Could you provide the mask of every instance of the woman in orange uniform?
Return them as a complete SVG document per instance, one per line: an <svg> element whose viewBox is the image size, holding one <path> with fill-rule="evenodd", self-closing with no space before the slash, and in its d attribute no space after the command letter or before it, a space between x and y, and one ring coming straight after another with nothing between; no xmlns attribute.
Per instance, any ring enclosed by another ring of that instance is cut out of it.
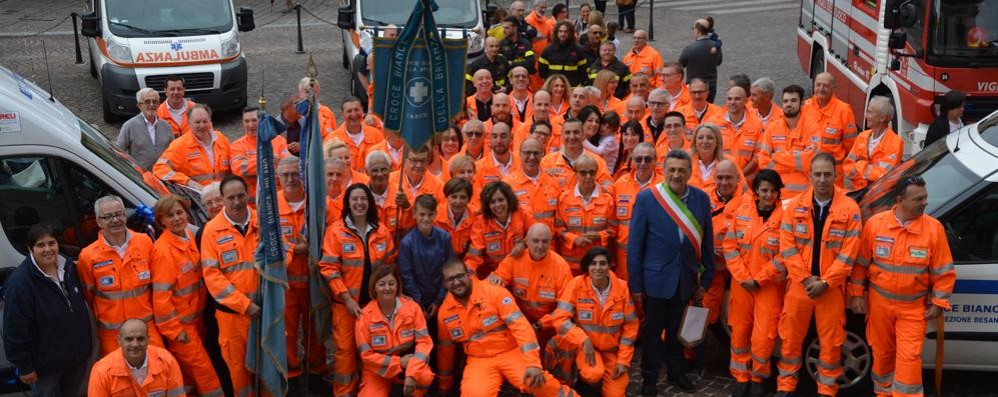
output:
<svg viewBox="0 0 998 397"><path fill-rule="evenodd" d="M572 374L572 366L578 371L579 381L576 388L579 392L602 382L602 396L624 396L629 380L628 369L632 359L639 327L639 323L626 281L617 278L611 271L610 254L604 247L593 247L585 254L580 264L583 274L574 278L565 288L559 297L557 308L553 314L555 327L559 333L559 338L578 352L558 361L556 373Z"/></svg>
<svg viewBox="0 0 998 397"><path fill-rule="evenodd" d="M206 290L203 279L200 254L193 234L188 228L189 203L180 196L169 194L159 199L154 207L155 221L164 231L154 243L150 269L153 282L153 308L156 325L163 337L168 340L168 348L179 364L186 385L194 386L201 396L222 395L221 385L202 341L205 330L202 315L206 302Z"/></svg>
<svg viewBox="0 0 998 397"><path fill-rule="evenodd" d="M533 218L528 209L521 207L516 196L509 185L501 182L492 182L485 186L480 196L482 204L482 213L476 217L471 229L471 244L464 261L468 267L476 272L479 279L483 279L495 270L499 262L508 255L519 256L524 252L526 245L524 238L527 230L533 222Z"/></svg>
<svg viewBox="0 0 998 397"><path fill-rule="evenodd" d="M391 235L385 225L379 222L378 211L373 194L366 184L353 184L347 188L344 194L344 209L340 218L326 230L323 243L322 257L319 263L320 271L332 293L334 300L332 308L334 351L333 395L356 395L358 383L357 370L357 347L354 335L356 318L361 315L362 307L370 301L369 284L372 268L384 264L393 265L396 253Z"/></svg>
<svg viewBox="0 0 998 397"><path fill-rule="evenodd" d="M393 383L404 383L403 394L407 396L423 396L435 377L427 363L433 346L421 307L416 302L401 294L401 284L393 266L378 266L372 270L369 289L373 300L365 306L356 322L355 337L360 355L362 366L360 397L388 397Z"/></svg>
<svg viewBox="0 0 998 397"><path fill-rule="evenodd" d="M753 182L754 200L744 199L735 212L723 241L723 249L728 269L732 277L729 307L728 322L731 329L731 349L730 372L737 382L734 395L749 396L763 395L762 379L770 377L770 359L775 344L785 288L786 270L779 255L779 235L783 209L780 200L781 190L784 186L780 175L772 170L761 170Z"/></svg>
<svg viewBox="0 0 998 397"><path fill-rule="evenodd" d="M452 241L452 247L456 258L463 258L469 249L471 237L471 231L474 215L469 207L469 201L473 194L473 187L472 183L462 178L453 178L444 184L444 194L447 200L438 204L437 214L435 225L445 230L450 234Z"/></svg>

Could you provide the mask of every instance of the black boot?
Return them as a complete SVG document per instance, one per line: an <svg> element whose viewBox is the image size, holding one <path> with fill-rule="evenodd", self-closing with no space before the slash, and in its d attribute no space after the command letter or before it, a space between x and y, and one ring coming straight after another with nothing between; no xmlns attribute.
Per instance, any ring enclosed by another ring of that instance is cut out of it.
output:
<svg viewBox="0 0 998 397"><path fill-rule="evenodd" d="M657 397L658 391L657 380L648 379L644 379L641 389L641 395L644 397Z"/></svg>
<svg viewBox="0 0 998 397"><path fill-rule="evenodd" d="M693 392L697 390L697 389L693 382L689 378L686 374L681 374L674 376L668 376L668 381L680 389L687 392Z"/></svg>
<svg viewBox="0 0 998 397"><path fill-rule="evenodd" d="M763 384L759 383L751 382L749 386L748 397L764 397L765 394Z"/></svg>
<svg viewBox="0 0 998 397"><path fill-rule="evenodd" d="M731 397L747 397L749 392L750 382L736 382L734 387L731 393Z"/></svg>

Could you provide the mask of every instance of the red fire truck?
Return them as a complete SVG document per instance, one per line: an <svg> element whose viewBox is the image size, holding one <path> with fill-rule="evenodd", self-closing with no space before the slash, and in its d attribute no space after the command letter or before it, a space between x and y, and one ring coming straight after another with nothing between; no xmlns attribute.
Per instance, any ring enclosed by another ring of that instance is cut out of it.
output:
<svg viewBox="0 0 998 397"><path fill-rule="evenodd" d="M803 70L813 78L824 70L832 73L838 81L836 95L851 105L858 121L861 125L866 106L872 96L881 95L892 98L896 109L894 128L906 141L906 157L922 149L927 129L937 114L939 101L947 91L956 90L968 95L964 122L973 122L998 109L998 0L802 0L798 29L797 52Z"/></svg>

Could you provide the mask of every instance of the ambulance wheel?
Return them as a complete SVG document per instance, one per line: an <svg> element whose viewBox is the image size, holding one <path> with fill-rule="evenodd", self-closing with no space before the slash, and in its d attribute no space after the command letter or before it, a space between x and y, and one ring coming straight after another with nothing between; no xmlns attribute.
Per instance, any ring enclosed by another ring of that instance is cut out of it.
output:
<svg viewBox="0 0 998 397"><path fill-rule="evenodd" d="M89 67L89 72L92 78L97 78L98 76L97 71L93 57L92 52L90 52L89 47L89 43L88 45Z"/></svg>
<svg viewBox="0 0 998 397"><path fill-rule="evenodd" d="M840 395L850 395L865 396L870 395L873 387L870 372L872 364L872 354L871 349L865 337L865 318L861 315L857 315L847 312L846 336L842 346L842 357L843 373L837 380L840 387ZM820 345L816 333L812 330L804 342L803 363L802 370L806 371L809 376L799 375L799 390L815 390L817 367L819 360Z"/></svg>
<svg viewBox="0 0 998 397"><path fill-rule="evenodd" d="M348 56L345 47L342 51L342 57L341 62L344 69L348 69L350 68L350 64Z"/></svg>

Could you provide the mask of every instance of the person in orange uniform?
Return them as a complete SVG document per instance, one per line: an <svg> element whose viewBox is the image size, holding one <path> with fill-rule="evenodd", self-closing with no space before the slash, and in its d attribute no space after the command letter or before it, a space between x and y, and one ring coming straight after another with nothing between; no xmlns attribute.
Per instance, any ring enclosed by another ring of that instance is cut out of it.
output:
<svg viewBox="0 0 998 397"><path fill-rule="evenodd" d="M670 97L669 112L676 111L681 107L691 104L691 97L688 86L684 82L685 74L683 66L677 62L669 62L664 64L660 72L661 87L669 93Z"/></svg>
<svg viewBox="0 0 998 397"><path fill-rule="evenodd" d="M794 393L797 383L797 373L802 362L801 349L803 340L808 331L813 313L817 328L818 339L821 347L816 378L819 394L833 396L838 392L837 377L843 373L840 358L845 335L845 284L853 265L861 228L861 215L857 204L840 189L835 188L835 159L830 153L820 153L811 160L811 179L812 187L786 204L780 229L780 253L788 272L788 284L779 326L779 335L782 341L779 367L778 392Z"/></svg>
<svg viewBox="0 0 998 397"><path fill-rule="evenodd" d="M574 366L578 373L580 380L577 387L580 391L602 382L602 396L625 396L629 378L628 371L634 352L634 345L639 331L639 323L634 304L626 281L619 278L611 271L610 253L602 247L594 247L584 255L581 264L583 274L572 279L559 296L556 310L552 314L555 325L566 345L576 349L577 353L559 363L559 369Z"/></svg>
<svg viewBox="0 0 998 397"><path fill-rule="evenodd" d="M303 329L301 334L310 336L310 340L300 344L308 347L308 376L324 374L325 362L325 355L323 347L316 338L316 334L307 328L301 327L309 327L308 314L311 306L309 289L308 246L303 233L306 223L305 208L307 204L307 199L300 175L300 159L296 156L288 156L279 161L275 174L282 188L278 197L281 232L286 244L287 254L287 268L289 287L285 293L286 298L285 309L286 339L289 383L305 372L298 352L299 340L299 330ZM327 199L327 224L340 214L330 212L330 205L334 200ZM341 163L338 159L329 159Z"/></svg>
<svg viewBox="0 0 998 397"><path fill-rule="evenodd" d="M847 191L856 191L864 188L870 183L877 180L902 162L904 144L903 140L891 129L890 124L894 114L894 106L889 98L882 96L874 96L870 100L866 114L867 125L871 128L859 134L843 165L844 177L844 186Z"/></svg>
<svg viewBox="0 0 998 397"><path fill-rule="evenodd" d="M355 338L362 365L361 383L359 391L359 397L388 397L393 384L402 379L404 396L424 396L434 379L434 375L429 366L429 357L433 348L433 344L422 309L418 303L401 294L401 283L393 266L382 265L374 268L371 272L369 288L372 300L362 309L355 326Z"/></svg>
<svg viewBox="0 0 998 397"><path fill-rule="evenodd" d="M816 142L812 139L814 128L807 121L800 112L804 89L797 85L791 85L784 88L781 95L782 109L782 117L773 116L766 125L765 131L759 145L759 169L772 169L781 175L784 185L781 195L782 199L792 199L808 188L809 184L809 163L815 152Z"/></svg>
<svg viewBox="0 0 998 397"><path fill-rule="evenodd" d="M509 185L503 182L494 182L485 186L480 195L482 204L481 214L477 215L472 225L471 234L471 242L465 260L469 268L476 272L479 279L483 279L490 274L507 255L520 258L526 247L524 239L527 230L533 222L530 210L521 205Z"/></svg>
<svg viewBox="0 0 998 397"><path fill-rule="evenodd" d="M355 170L364 170L366 154L386 138L381 130L364 123L364 112L360 100L354 97L350 97L341 104L341 112L345 122L332 132L329 139L339 139L348 146L352 162L351 167Z"/></svg>
<svg viewBox="0 0 998 397"><path fill-rule="evenodd" d="M737 382L734 393L740 396L764 396L762 381L770 376L770 362L775 344L785 285L786 271L779 256L779 232L782 219L782 204L780 200L781 178L774 170L762 170L753 182L754 200L742 200L727 228L722 244L727 268L733 281L729 303L728 322L731 328L731 347L730 372Z"/></svg>
<svg viewBox="0 0 998 397"><path fill-rule="evenodd" d="M166 100L160 104L156 112L157 117L170 125L174 138L178 138L191 130L188 121L188 112L196 106L195 102L184 98L185 92L185 80L180 76L172 75L167 77L164 89L166 96Z"/></svg>
<svg viewBox="0 0 998 397"><path fill-rule="evenodd" d="M617 221L615 215L615 203L612 189L601 186L596 182L597 164L591 156L584 154L574 163L575 178L577 183L560 194L555 219L555 229L558 235L558 249L568 262L574 275L581 274L579 267L581 257L591 248L596 246L607 247L614 241L616 235Z"/></svg>
<svg viewBox="0 0 998 397"><path fill-rule="evenodd" d="M320 103L318 107L320 130L321 135L324 141L330 136L337 127L336 117L332 109L327 106ZM314 90L316 98L319 98L320 90L320 84L309 77L303 77L298 84L298 96L299 100L307 100L310 96L311 90Z"/></svg>
<svg viewBox="0 0 998 397"><path fill-rule="evenodd" d="M222 396L221 385L202 341L205 330L202 315L206 302L206 295L201 267L200 255L192 232L187 229L190 209L187 201L179 196L171 194L160 198L154 208L156 222L164 231L154 244L151 265L153 284L153 305L155 321L160 332L169 342L168 349L181 365L186 385L194 386L199 394L207 396Z"/></svg>
<svg viewBox="0 0 998 397"><path fill-rule="evenodd" d="M333 395L354 395L358 386L357 347L355 337L355 321L361 314L362 308L370 299L369 286L370 270L379 265L394 265L396 252L391 235L379 218L373 195L367 185L353 184L344 193L345 202L342 217L326 230L323 242L323 256L319 263L319 268L334 298L332 306L334 354L333 379Z"/></svg>
<svg viewBox="0 0 998 397"><path fill-rule="evenodd" d="M548 47L554 29L555 21L553 17L546 16L548 4L547 0L537 0L533 2L531 12L523 20L536 30L536 34L532 39L532 49L534 54L538 57L542 54L543 50ZM544 81L538 74L531 74L530 88L535 91L540 88Z"/></svg>
<svg viewBox="0 0 998 397"><path fill-rule="evenodd" d="M574 175L573 165L582 155L587 153L583 143L584 138L581 121L577 119L572 119L565 122L563 126L563 140L561 149L546 155L541 161L542 170L558 180L559 187L564 191L572 188L577 181ZM613 181L603 158L590 152L589 156L597 163L597 170L596 179L600 185L612 185Z"/></svg>
<svg viewBox="0 0 998 397"><path fill-rule="evenodd" d="M535 138L527 138L520 147L519 151L520 157L520 166L502 179L510 186L521 205L531 209L533 213L533 221L546 224L552 230L554 226L554 217L560 192L556 179L541 171L540 164L541 159L544 155L544 145Z"/></svg>
<svg viewBox="0 0 998 397"><path fill-rule="evenodd" d="M831 153L836 160L838 183L840 187L843 176L841 166L852 147L858 133L853 112L849 104L837 98L834 93L836 86L836 80L830 72L824 72L815 77L813 94L812 98L806 100L801 109L802 116L815 124L815 134L817 145L817 151Z"/></svg>
<svg viewBox="0 0 998 397"><path fill-rule="evenodd" d="M482 159L476 161L476 176L482 184L499 181L510 173L515 169L520 167L518 166L519 159L516 153L511 150L512 142L512 134L510 125L506 123L500 122L493 126L486 123L486 129L490 137L488 144L490 149L488 154L483 155Z"/></svg>
<svg viewBox="0 0 998 397"><path fill-rule="evenodd" d="M121 199L116 196L103 196L94 203L95 214L100 231L96 240L80 252L77 270L85 298L94 314L102 357L117 348L118 329L125 320L132 318L142 319L149 324L150 343L162 347L163 343L154 321L151 264L153 243L149 236L127 229L125 208Z"/></svg>
<svg viewBox="0 0 998 397"><path fill-rule="evenodd" d="M448 232L451 237L454 256L462 259L468 251L471 243L471 237L472 225L475 217L468 208L468 204L473 194L472 184L467 179L455 178L445 183L443 191L447 201L438 203L437 217L434 221L435 225Z"/></svg>
<svg viewBox="0 0 998 397"><path fill-rule="evenodd" d="M442 195L443 185L439 178L429 173L426 167L428 162L430 149L427 145L415 150L407 150L405 155L407 156L403 170L392 173L389 178L387 197L385 205L385 213L388 218L385 224L390 232L403 236L415 226L415 219L413 215L411 201L422 194L429 194L434 196L439 202L445 199ZM399 179L404 177L402 184Z"/></svg>
<svg viewBox="0 0 998 397"><path fill-rule="evenodd" d="M530 227L526 235L527 255L518 258L509 256L502 260L497 269L488 276L487 280L494 285L504 286L512 292L518 306L534 329L540 346L547 346L547 342L555 333L553 318L551 314L555 308L558 297L572 278L568 264L562 256L551 250L552 231L544 223L536 223Z"/></svg>
<svg viewBox="0 0 998 397"><path fill-rule="evenodd" d="M632 47L627 53L623 59L623 63L629 67L632 75L640 73L650 76L649 81L652 87L658 87L661 83L656 73L664 66L661 54L655 49L648 44L648 33L644 30L638 30L633 33L633 43Z"/></svg>
<svg viewBox="0 0 998 397"><path fill-rule="evenodd" d="M751 181L758 170L757 146L763 130L761 122L755 112L746 110L747 94L743 88L738 86L734 86L728 89L726 106L727 110L723 115L716 116L704 122L714 124L721 132L724 145L724 153L734 160L747 180Z"/></svg>
<svg viewBox="0 0 998 397"><path fill-rule="evenodd" d="M506 289L476 280L470 276L474 273L461 260L451 259L442 266L443 283L448 292L438 313L437 363L440 389L446 393L453 389L453 374L455 350L455 343L461 344L467 359L463 374L460 394L465 397L497 396L503 381L507 382L520 391L540 397L573 396L576 392L560 384L555 378L542 369L538 343L530 324L516 305L512 296Z"/></svg>
<svg viewBox="0 0 998 397"><path fill-rule="evenodd" d="M385 205L390 201L388 198L389 178L391 170L391 160L388 154L379 150L374 150L366 156L365 166L366 174L369 178L367 184L371 191L375 199L374 204L378 210L379 219L384 219L388 216L385 213Z"/></svg>
<svg viewBox="0 0 998 397"><path fill-rule="evenodd" d="M223 210L206 224L203 229L201 249L202 270L208 291L219 305L216 315L219 326L219 345L230 374L235 395L248 395L253 392L254 376L245 368L247 339L251 317L260 316L261 308L254 300L258 285L259 274L254 267L254 253L259 243L259 225L256 213L248 205L248 195L245 182L239 176L228 176L221 182L220 189L224 204Z"/></svg>
<svg viewBox="0 0 998 397"><path fill-rule="evenodd" d="M162 154L153 167L153 174L161 180L189 186L197 190L214 181L219 181L230 171L229 156L229 143L227 138L219 132L214 130L211 119L212 115L210 108L204 105L196 105L187 112L191 127L191 131L174 140Z"/></svg>
<svg viewBox="0 0 998 397"><path fill-rule="evenodd" d="M773 99L775 88L775 84L772 79L766 77L762 77L753 82L750 87L749 100L749 105L754 109L754 113L759 119L762 125L764 134L770 121L780 119L784 117L783 110L774 104Z"/></svg>
<svg viewBox="0 0 998 397"><path fill-rule="evenodd" d="M562 129L564 122L564 118L560 115L554 114L551 105L551 97L550 93L544 90L537 90L533 96L533 107L525 122L521 123L518 127L514 129L513 150L518 150L523 141L529 137L533 131L533 126L539 122L545 122L549 124L549 134L550 139L547 141L545 153L549 153L558 149L561 143Z"/></svg>
<svg viewBox="0 0 998 397"><path fill-rule="evenodd" d="M879 396L923 396L921 355L927 324L951 308L950 297L954 287L956 275L946 233L940 222L925 213L928 195L924 180L918 176L901 179L896 189L896 206L871 217L864 226L860 239L860 246L848 288L851 310L856 313L867 313L867 335L873 354L872 376L875 394Z"/></svg>
<svg viewBox="0 0 998 397"><path fill-rule="evenodd" d="M257 170L257 142L258 118L259 109L255 107L248 107L243 110L242 117L242 123L244 135L229 144L229 162L232 173L241 177L248 183L251 205L255 205L256 200ZM285 137L278 134L271 142L275 161L279 161L283 157L290 155Z"/></svg>
<svg viewBox="0 0 998 397"><path fill-rule="evenodd" d="M698 78L692 78L688 85L690 96L690 102L688 105L676 107L676 111L682 112L686 120L688 129L692 131L696 128L703 122L717 116L723 117L724 112L724 108L709 102L707 99L709 94L708 83Z"/></svg>
<svg viewBox="0 0 998 397"><path fill-rule="evenodd" d="M655 170L656 149L650 142L640 142L633 150L630 159L635 171L621 176L613 185L614 216L617 222L614 271L618 278L627 280L626 251L627 240L629 235L629 222L631 218L631 212L634 202L639 192L664 180L662 175Z"/></svg>
<svg viewBox="0 0 998 397"><path fill-rule="evenodd" d="M122 323L118 339L118 348L94 364L87 389L87 396L104 397L125 395L142 396L186 396L181 370L176 360L168 351L160 347L149 345L150 333L144 320L130 319Z"/></svg>

